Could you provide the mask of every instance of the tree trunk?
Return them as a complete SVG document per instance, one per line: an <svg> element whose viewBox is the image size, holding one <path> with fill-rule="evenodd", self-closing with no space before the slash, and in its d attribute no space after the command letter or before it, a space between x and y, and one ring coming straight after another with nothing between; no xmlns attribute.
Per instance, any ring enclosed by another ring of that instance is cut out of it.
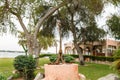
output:
<svg viewBox="0 0 120 80"><path fill-rule="evenodd" d="M82 51L80 49L78 43L77 45L77 41L76 38L77 40L76 34L77 33L73 32L72 31L74 40L74 45L76 49L79 56L79 61L80 65L84 65L85 63L84 64L84 59L82 53Z"/></svg>
<svg viewBox="0 0 120 80"><path fill-rule="evenodd" d="M73 16L72 18L72 22L71 20L72 26L70 27L72 27L71 31L72 31L74 42L73 40L74 44L74 45L76 49L79 56L79 61L80 65L84 65L85 63L84 64L84 59L82 53L82 51L80 49L78 43L77 45L78 40L77 42L76 31L75 26L73 22L75 22L73 20Z"/></svg>
<svg viewBox="0 0 120 80"><path fill-rule="evenodd" d="M59 22L58 26L59 30L60 43L60 47L57 59L55 63L58 64L59 64L61 60L62 63L66 63L65 62L63 59L62 46L62 35L61 28L61 24Z"/></svg>
<svg viewBox="0 0 120 80"><path fill-rule="evenodd" d="M81 51L78 44L76 43L78 42L74 42L74 45L77 51L79 57L79 61L80 65L84 65L85 63L84 64L84 59Z"/></svg>
<svg viewBox="0 0 120 80"><path fill-rule="evenodd" d="M59 50L59 51L56 62L55 63L55 64L59 64L61 60L62 63L66 63L65 62L63 59L63 57L62 50Z"/></svg>
<svg viewBox="0 0 120 80"><path fill-rule="evenodd" d="M41 48L38 41L37 42L37 38L36 38L31 34L27 35L26 34L27 44L28 50L28 54L33 55L35 55L35 58L39 57L39 55Z"/></svg>
<svg viewBox="0 0 120 80"><path fill-rule="evenodd" d="M79 56L79 61L80 65L84 65L85 63L84 64L84 59L81 51L78 44L77 45L77 41L78 43L76 35L76 31L73 18L73 14L71 13L72 18L71 21L71 29L73 36L74 42L73 40L74 44L74 45L76 49Z"/></svg>
<svg viewBox="0 0 120 80"><path fill-rule="evenodd" d="M39 42L37 40L37 34L33 33L35 34L30 34L26 28L26 27L23 22L21 16L17 15L16 16L18 19L20 23L22 28L23 28L27 42L28 54L31 55L35 55L35 57L37 61L36 65L37 64L38 66L38 61L39 57L38 59L41 48L39 45Z"/></svg>
<svg viewBox="0 0 120 80"><path fill-rule="evenodd" d="M30 34L26 36L27 41L28 53L30 55L34 55L34 57L36 60L36 65L38 66L39 59L39 55L41 50L41 48L39 44L39 42L38 42L36 37Z"/></svg>
<svg viewBox="0 0 120 80"><path fill-rule="evenodd" d="M33 42L33 37L30 33L29 35L26 35L27 43L28 53L29 55L33 55L33 44L34 40Z"/></svg>

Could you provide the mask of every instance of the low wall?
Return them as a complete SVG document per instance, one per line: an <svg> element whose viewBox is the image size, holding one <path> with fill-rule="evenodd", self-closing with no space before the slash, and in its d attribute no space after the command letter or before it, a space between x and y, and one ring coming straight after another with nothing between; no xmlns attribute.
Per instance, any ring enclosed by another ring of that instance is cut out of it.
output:
<svg viewBox="0 0 120 80"><path fill-rule="evenodd" d="M67 64L53 65L46 64L44 65L45 71L45 78L42 80L80 80L79 74L78 71L78 64Z"/></svg>

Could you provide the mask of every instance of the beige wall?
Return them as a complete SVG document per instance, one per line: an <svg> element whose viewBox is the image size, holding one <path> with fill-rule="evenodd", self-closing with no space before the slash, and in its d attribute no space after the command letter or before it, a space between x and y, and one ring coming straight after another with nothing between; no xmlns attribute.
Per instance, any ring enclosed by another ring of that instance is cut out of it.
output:
<svg viewBox="0 0 120 80"><path fill-rule="evenodd" d="M104 52L107 57L109 55L107 54L110 49L112 49L110 50L114 49L114 45L115 46L117 50L120 45L120 41L118 41L107 39L107 40L102 41L104 42L94 42L93 46L96 45L102 45L102 50L106 50ZM72 51L74 47L73 43L66 43L65 46L65 52L68 52L66 51L71 49ZM88 48L92 49L92 44L90 43L87 45L83 45L83 44L79 46L83 49L87 48L85 47L90 47ZM68 50L67 48L68 46Z"/></svg>

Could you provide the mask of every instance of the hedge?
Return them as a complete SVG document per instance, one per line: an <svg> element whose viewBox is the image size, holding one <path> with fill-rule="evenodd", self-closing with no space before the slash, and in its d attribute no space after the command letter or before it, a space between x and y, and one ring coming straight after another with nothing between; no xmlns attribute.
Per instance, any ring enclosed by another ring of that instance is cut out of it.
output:
<svg viewBox="0 0 120 80"><path fill-rule="evenodd" d="M87 55L83 55L84 59L89 58L93 61L97 60L100 61L107 61L112 62L118 59L120 59L120 57L114 57L110 56L110 57L101 56L97 56ZM53 56L58 54L42 54L38 57L42 58L43 57L48 57ZM80 56L73 54L69 54L69 55L75 58L78 58ZM64 55L68 55L68 54L64 54Z"/></svg>
<svg viewBox="0 0 120 80"><path fill-rule="evenodd" d="M65 62L69 63L74 62L75 58L73 56L67 55L63 55L63 58ZM49 56L50 61L53 63L55 63L55 62L57 59L57 55L51 55L53 56Z"/></svg>

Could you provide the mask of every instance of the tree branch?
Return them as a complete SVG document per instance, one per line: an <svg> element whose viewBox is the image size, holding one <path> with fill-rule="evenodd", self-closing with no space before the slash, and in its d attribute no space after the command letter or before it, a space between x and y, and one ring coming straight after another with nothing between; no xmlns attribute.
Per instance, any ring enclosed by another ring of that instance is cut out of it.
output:
<svg viewBox="0 0 120 80"><path fill-rule="evenodd" d="M13 11L12 10L9 6L9 4L8 0L6 0L5 3L6 9L11 13L17 17L20 23L20 24L22 27L26 35L28 34L28 29L27 31L26 27L23 22L21 16L17 13Z"/></svg>
<svg viewBox="0 0 120 80"><path fill-rule="evenodd" d="M57 6L49 10L48 11L42 18L40 18L38 22L35 27L36 27L34 36L37 36L37 32L38 33L40 28L42 24L45 20L46 19L58 9L66 4L64 3L62 3Z"/></svg>
<svg viewBox="0 0 120 80"><path fill-rule="evenodd" d="M27 29L26 28L26 27L23 22L21 17L19 16L17 16L18 20L19 20L20 24L22 27L26 35L30 34L29 33Z"/></svg>

